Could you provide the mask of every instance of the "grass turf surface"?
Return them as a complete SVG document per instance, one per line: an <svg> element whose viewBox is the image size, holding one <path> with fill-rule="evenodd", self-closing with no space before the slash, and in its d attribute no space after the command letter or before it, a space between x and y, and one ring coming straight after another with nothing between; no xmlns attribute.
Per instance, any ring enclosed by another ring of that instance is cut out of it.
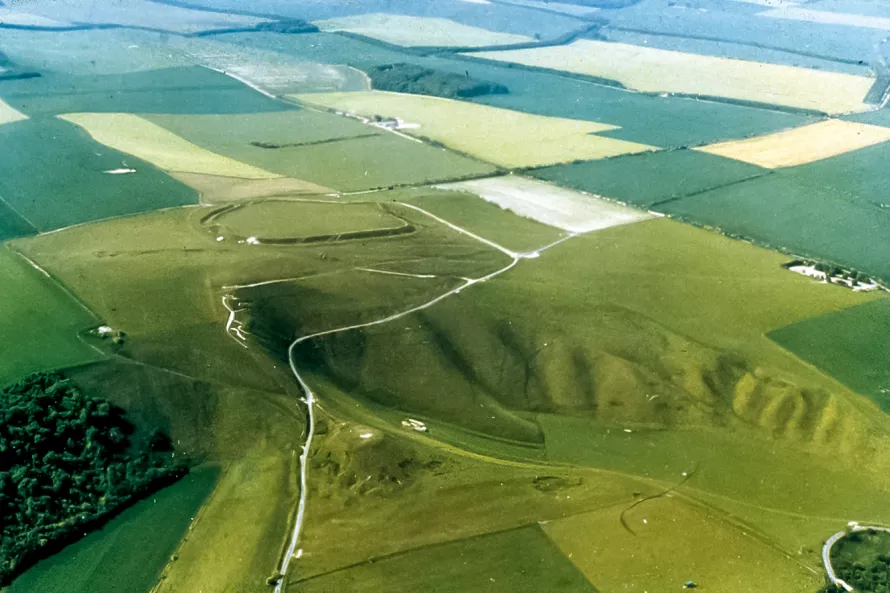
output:
<svg viewBox="0 0 890 593"><path fill-rule="evenodd" d="M4 289L0 297L0 333L5 337L0 346L0 380L4 383L12 381L32 372L96 360L102 356L78 339L77 333L99 322L76 301L38 271L34 269L22 258L8 249L0 247L0 276Z"/></svg>
<svg viewBox="0 0 890 593"><path fill-rule="evenodd" d="M649 207L656 203L711 189L768 173L768 171L755 166L721 157L690 150L670 150L601 160L560 165L531 170L529 175L564 186L614 199L641 207Z"/></svg>
<svg viewBox="0 0 890 593"><path fill-rule="evenodd" d="M847 385L852 389L871 398L886 412L890 412L890 370L886 363L890 350L890 299L882 300L804 320L792 325L772 331L767 335L774 341Z"/></svg>
<svg viewBox="0 0 890 593"><path fill-rule="evenodd" d="M347 590L359 593L387 590L396 593L409 593L419 591L434 593L463 593L467 591L485 591L495 593L538 593L542 591L565 593L595 593L595 589L535 525L426 548L364 564L355 568L338 571L298 583L299 589L307 593L330 593Z"/></svg>
<svg viewBox="0 0 890 593"><path fill-rule="evenodd" d="M218 477L218 469L204 468L191 473L176 483L146 498L107 523L102 529L92 533L52 557L37 564L14 582L9 589L11 593L108 593L120 591L123 583L129 593L147 593L151 590L205 499L213 489Z"/></svg>
<svg viewBox="0 0 890 593"><path fill-rule="evenodd" d="M5 81L0 88L0 97L12 106L30 116L51 116L63 113L84 112L191 114L249 113L290 110L290 106L270 99L228 76L208 69L195 66L112 75L90 76L76 76L48 73L44 76L25 80Z"/></svg>
<svg viewBox="0 0 890 593"><path fill-rule="evenodd" d="M343 191L357 191L406 184L415 184L482 175L494 172L495 168L443 149L425 145L343 117L307 110L296 113L207 117L177 117L153 116L152 121L202 148L272 172L308 181ZM227 135L217 134L220 126L231 131ZM254 143L279 146L277 148L261 147Z"/></svg>
<svg viewBox="0 0 890 593"><path fill-rule="evenodd" d="M197 193L145 162L99 144L75 126L60 120L39 118L0 126L0 194L8 206L14 209L22 219L40 231L46 231L89 221L174 206L197 203ZM136 168L135 174L110 175L103 172L122 168ZM28 232L27 227L16 225L7 232Z"/></svg>

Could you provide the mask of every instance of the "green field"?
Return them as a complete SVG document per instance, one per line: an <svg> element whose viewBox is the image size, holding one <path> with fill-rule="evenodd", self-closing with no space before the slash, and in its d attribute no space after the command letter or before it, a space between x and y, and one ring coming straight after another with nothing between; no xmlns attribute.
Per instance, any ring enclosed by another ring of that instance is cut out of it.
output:
<svg viewBox="0 0 890 593"><path fill-rule="evenodd" d="M81 112L174 113L193 114L248 113L289 110L290 106L270 99L226 75L204 68L195 66L96 76L74 76L48 72L41 77L24 80L5 81L0 89L0 98L31 117Z"/></svg>
<svg viewBox="0 0 890 593"><path fill-rule="evenodd" d="M193 472L174 484L146 498L110 521L100 530L90 534L49 559L40 562L12 583L9 593L106 593L119 592L124 585L129 593L147 593L154 587L161 572L187 531L201 505L216 485L219 474L216 468L208 467Z"/></svg>
<svg viewBox="0 0 890 593"><path fill-rule="evenodd" d="M753 239L759 243L787 250L795 254L824 260L860 271L887 281L890 277L890 245L886 233L890 219L890 211L866 201L879 199L880 194L868 194L863 198L853 195L849 188L842 189L799 174L778 173L665 204L658 209L672 216ZM870 185L870 180L859 178L858 185Z"/></svg>
<svg viewBox="0 0 890 593"><path fill-rule="evenodd" d="M0 126L0 197L25 221L42 232L88 221L181 205L197 203L198 197L196 192L143 161L106 147L92 140L86 133L69 123L53 119L38 118ZM20 224L14 224L7 231L31 234L34 230ZM110 175L103 172L121 168L136 169L134 174Z"/></svg>
<svg viewBox="0 0 890 593"><path fill-rule="evenodd" d="M341 591L369 593L386 589L395 593L413 593L419 591L434 593L464 593L468 591L489 591L493 593L539 593L544 591L556 593L593 593L597 591L544 534L537 525L426 548L364 564L351 569L340 570L302 582L294 582L304 593L331 593Z"/></svg>
<svg viewBox="0 0 890 593"><path fill-rule="evenodd" d="M151 116L151 120L191 142L211 151L269 171L345 191L355 191L398 185L440 181L487 174L495 171L493 167L444 150L415 142L347 118L305 109L300 111L271 114L224 116ZM220 127L230 130L228 134L217 134ZM264 148L251 143L257 143L280 148Z"/></svg>
<svg viewBox="0 0 890 593"><path fill-rule="evenodd" d="M4 202L0 200L0 242L4 241L11 238L25 236L37 233L37 229L26 221L14 210Z"/></svg>
<svg viewBox="0 0 890 593"><path fill-rule="evenodd" d="M805 320L769 333L771 339L840 381L859 393L869 396L886 412L890 412L890 369L886 364L890 349L890 300L883 299L874 302Z"/></svg>
<svg viewBox="0 0 890 593"><path fill-rule="evenodd" d="M567 233L560 230L517 215L479 197L468 193L448 191L425 190L422 194L409 198L407 202L415 204L436 215L509 249L518 251L538 249L564 237Z"/></svg>
<svg viewBox="0 0 890 593"><path fill-rule="evenodd" d="M77 334L84 329L97 325L99 321L75 300L37 270L33 269L25 260L7 248L0 248L0 277L5 288L0 296L0 332L4 337L0 350L0 380L4 383L16 380L32 372L96 360L102 356L79 340Z"/></svg>
<svg viewBox="0 0 890 593"><path fill-rule="evenodd" d="M219 233L225 236L231 234L242 237L258 237L262 240L279 241L298 240L316 237L328 237L332 240L343 233L378 232L383 233L411 229L410 225L377 204L345 204L278 199L251 203L235 209L222 212L212 219L212 224L219 225Z"/></svg>
<svg viewBox="0 0 890 593"><path fill-rule="evenodd" d="M732 184L770 172L759 167L721 157L690 150L670 150L636 155L630 155L597 161L582 162L535 169L528 173L532 176L564 186L618 200L625 203L647 208L657 203Z"/></svg>

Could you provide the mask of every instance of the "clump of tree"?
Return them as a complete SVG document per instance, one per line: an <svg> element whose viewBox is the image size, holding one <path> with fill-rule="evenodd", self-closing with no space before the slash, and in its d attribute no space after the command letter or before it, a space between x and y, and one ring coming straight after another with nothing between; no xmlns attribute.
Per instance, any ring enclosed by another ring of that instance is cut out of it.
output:
<svg viewBox="0 0 890 593"><path fill-rule="evenodd" d="M868 529L860 531L854 531L838 542L832 550L831 561L837 577L843 580L856 591L871 593L890 593L890 534ZM831 584L827 584L820 593L847 593L841 589Z"/></svg>
<svg viewBox="0 0 890 593"><path fill-rule="evenodd" d="M430 69L406 63L397 63L373 67L368 72L374 89L404 93L428 95L449 98L467 98L495 94L505 94L509 92L508 88L500 84L488 82L470 77L468 73L464 75Z"/></svg>
<svg viewBox="0 0 890 593"><path fill-rule="evenodd" d="M122 409L104 400L91 398L60 374L40 372L0 391L0 586L32 563L59 550L142 496L186 474L186 467L173 462L170 439L159 431L136 439L134 425L127 420Z"/></svg>

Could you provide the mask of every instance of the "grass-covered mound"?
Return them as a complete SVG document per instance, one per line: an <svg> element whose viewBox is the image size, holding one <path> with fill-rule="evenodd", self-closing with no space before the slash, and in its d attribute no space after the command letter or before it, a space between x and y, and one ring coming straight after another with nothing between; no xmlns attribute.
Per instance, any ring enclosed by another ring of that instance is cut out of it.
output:
<svg viewBox="0 0 890 593"><path fill-rule="evenodd" d="M173 463L168 438L158 432L147 438L133 439L135 428L125 417L122 410L105 401L89 397L59 374L41 373L32 375L0 392L0 552L0 583L5 583L33 562L58 550L153 488L176 479L184 473L185 468Z"/></svg>
<svg viewBox="0 0 890 593"><path fill-rule="evenodd" d="M470 77L469 74L463 75L431 69L407 63L397 63L373 67L367 71L374 89L395 92L428 95L449 98L466 98L497 94L506 94L510 91L503 85Z"/></svg>

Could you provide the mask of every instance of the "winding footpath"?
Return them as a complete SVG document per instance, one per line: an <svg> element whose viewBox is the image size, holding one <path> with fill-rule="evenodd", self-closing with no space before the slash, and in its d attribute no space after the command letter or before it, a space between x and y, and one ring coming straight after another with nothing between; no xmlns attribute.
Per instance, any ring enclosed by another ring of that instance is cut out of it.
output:
<svg viewBox="0 0 890 593"><path fill-rule="evenodd" d="M834 534L824 544L822 550L822 559L828 578L835 587L842 588L846 591L850 592L854 591L853 587L838 577L831 563L830 554L832 549L835 544L846 536L853 532L873 530L886 532L890 533L890 528L878 526L860 525L855 522L851 522L848 529Z"/></svg>
<svg viewBox="0 0 890 593"><path fill-rule="evenodd" d="M316 394L301 375L297 367L294 355L296 348L304 342L320 337L385 324L429 308L473 285L483 283L508 271L517 265L522 259L535 259L544 251L576 236L581 233L570 234L554 242L536 250L527 252L515 252L445 220L417 206L402 203L401 205L412 209L460 233L470 237L503 253L511 258L510 263L499 269L484 276L473 278L462 278L463 282L454 288L422 304L377 320L319 332L301 337L292 342L288 350L288 358L290 368L304 394L301 402L305 405L307 413L307 427L306 438L300 454L300 492L296 515L288 546L280 564L278 572L279 578L275 588L275 593L280 593L286 585L287 576L292 560L300 557L303 553L298 548L306 516L308 485L308 474L309 458L315 434L315 406L318 400Z"/></svg>

